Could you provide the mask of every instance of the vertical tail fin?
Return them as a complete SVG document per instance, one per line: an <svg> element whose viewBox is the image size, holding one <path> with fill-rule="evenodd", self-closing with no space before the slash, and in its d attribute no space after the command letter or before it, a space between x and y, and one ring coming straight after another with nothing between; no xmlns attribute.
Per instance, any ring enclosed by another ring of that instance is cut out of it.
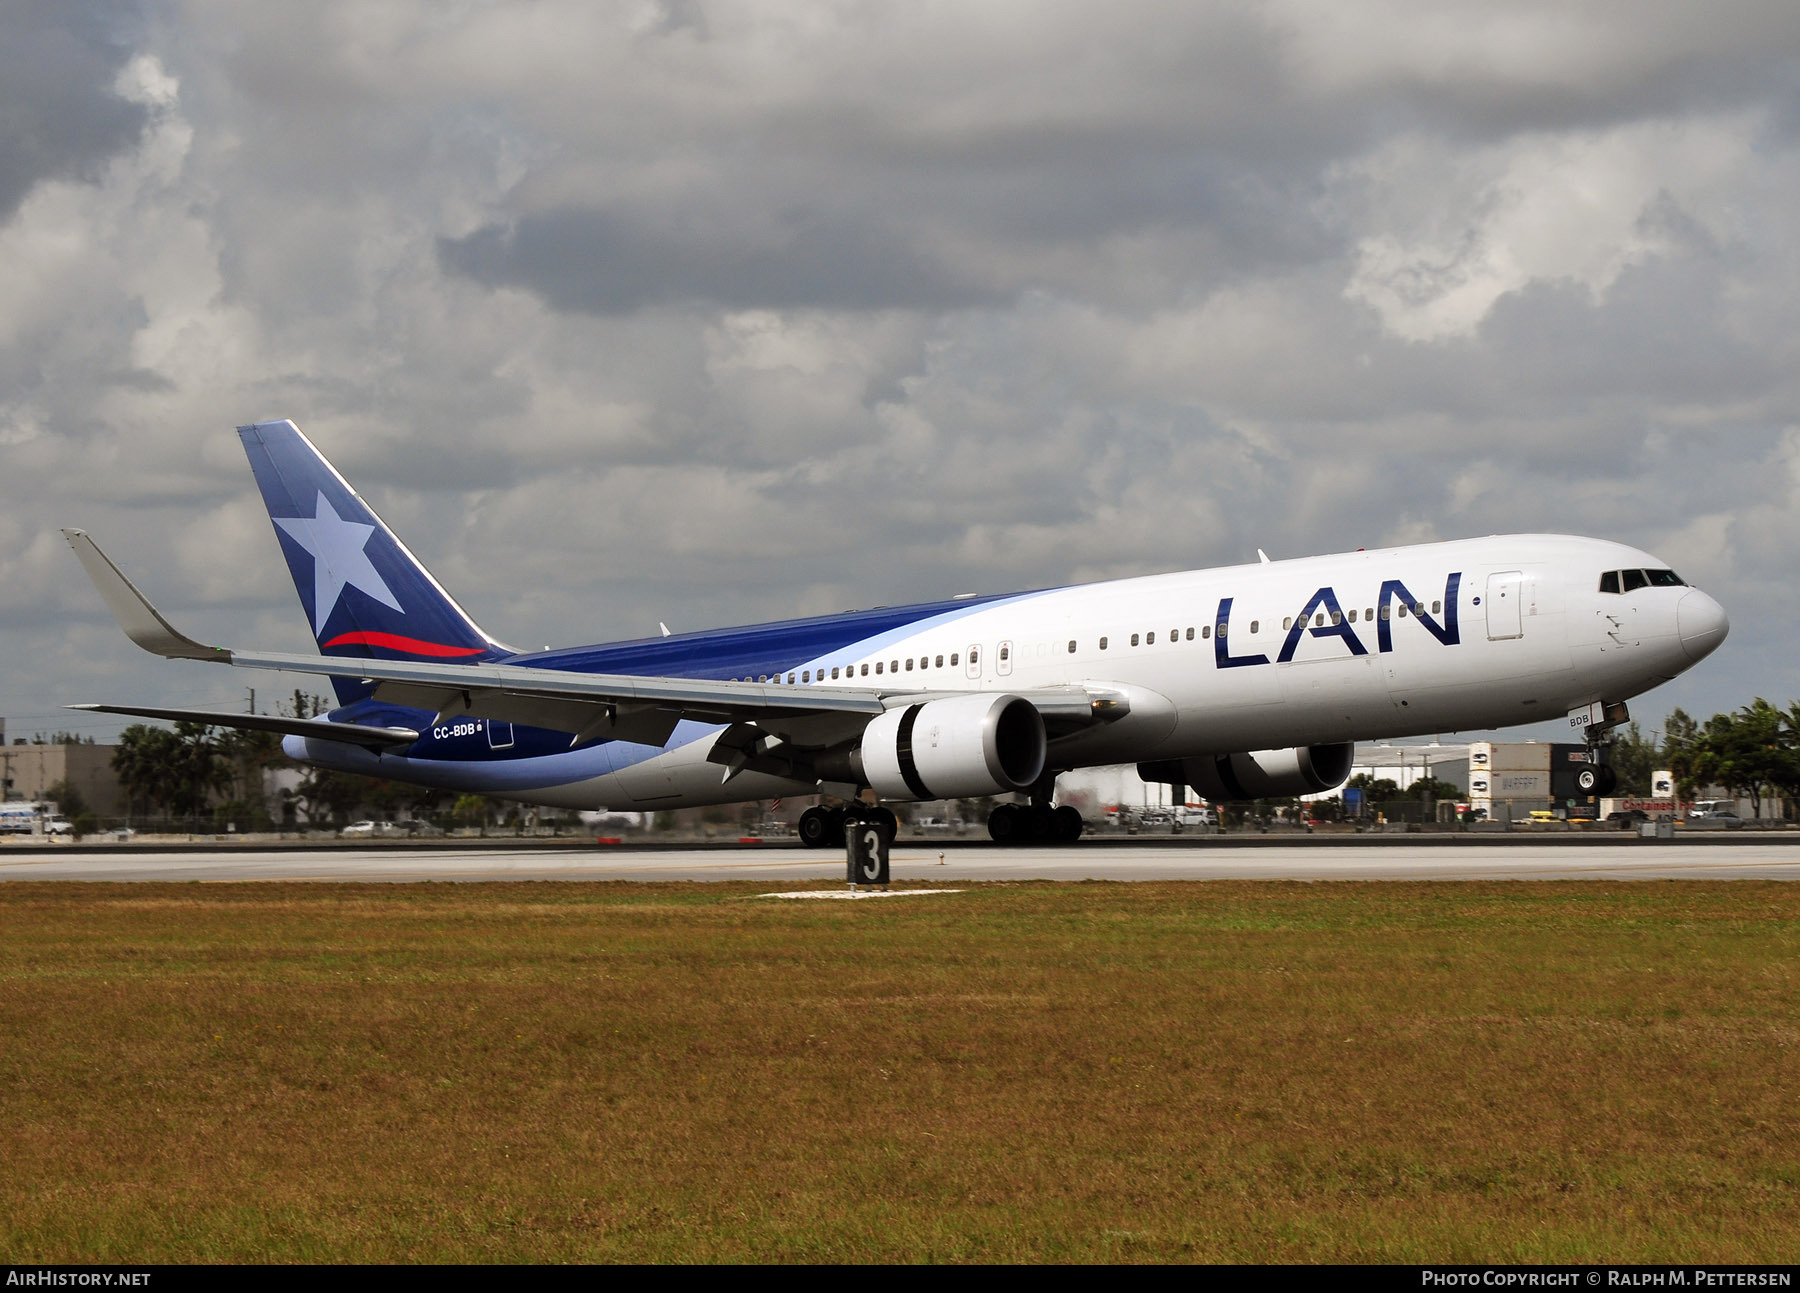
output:
<svg viewBox="0 0 1800 1293"><path fill-rule="evenodd" d="M379 659L493 660L515 653L483 632L290 420L240 426L239 433L321 654ZM343 704L365 697L368 691L352 680L334 681Z"/></svg>

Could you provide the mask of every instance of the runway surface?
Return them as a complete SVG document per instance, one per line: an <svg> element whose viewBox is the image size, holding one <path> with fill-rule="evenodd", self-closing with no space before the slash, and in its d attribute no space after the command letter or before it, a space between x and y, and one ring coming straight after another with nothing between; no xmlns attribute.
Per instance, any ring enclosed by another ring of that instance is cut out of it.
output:
<svg viewBox="0 0 1800 1293"><path fill-rule="evenodd" d="M1348 848L1323 842L1260 843L1255 847L1206 847L1190 843L1111 845L1101 840L1068 848L1002 848L901 843L892 852L892 876L896 883L1051 880L1147 881L1180 879L1359 880L1800 879L1800 847L1771 840L1644 841L1627 838L1612 842L1415 842L1396 838ZM598 845L581 848L487 845L416 850L334 847L131 852L121 850L0 852L0 880L159 881L163 882L322 881L390 882L539 880L845 882L843 856L786 847L637 849Z"/></svg>

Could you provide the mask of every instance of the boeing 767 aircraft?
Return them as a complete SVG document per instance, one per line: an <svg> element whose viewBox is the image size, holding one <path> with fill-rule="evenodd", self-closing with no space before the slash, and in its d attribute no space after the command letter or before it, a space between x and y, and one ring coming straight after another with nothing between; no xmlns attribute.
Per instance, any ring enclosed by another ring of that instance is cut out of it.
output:
<svg viewBox="0 0 1800 1293"><path fill-rule="evenodd" d="M1074 768L1136 762L1143 775L1222 801L1323 792L1345 780L1356 742L1567 718L1594 746L1588 784L1606 789L1605 733L1625 718L1625 702L1684 671L1719 647L1729 629L1722 607L1651 554L1611 541L1556 535L1506 535L1148 576L538 652L506 647L474 622L290 420L238 429L321 654L317 657L202 645L173 628L80 529L63 532L124 630L141 647L169 658L328 675L340 707L312 720L106 704L79 708L281 732L285 753L306 764L565 808L651 810L822 793L848 805L808 810L800 834L812 846L842 841L846 814L892 827L892 812L860 798L892 802L1024 793L1029 804L1002 804L987 822L995 840L1075 840L1083 821L1072 807L1053 807L1057 775Z"/></svg>

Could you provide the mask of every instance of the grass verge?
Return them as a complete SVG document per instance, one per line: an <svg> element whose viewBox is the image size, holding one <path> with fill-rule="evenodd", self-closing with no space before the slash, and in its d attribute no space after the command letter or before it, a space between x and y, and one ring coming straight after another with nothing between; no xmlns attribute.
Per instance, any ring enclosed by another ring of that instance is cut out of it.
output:
<svg viewBox="0 0 1800 1293"><path fill-rule="evenodd" d="M1111 1260L1790 1262L1800 1259L1800 886L1756 883L1318 884L1213 883L986 886L909 902L787 903L736 885L0 885L0 1248L10 1261Z"/></svg>

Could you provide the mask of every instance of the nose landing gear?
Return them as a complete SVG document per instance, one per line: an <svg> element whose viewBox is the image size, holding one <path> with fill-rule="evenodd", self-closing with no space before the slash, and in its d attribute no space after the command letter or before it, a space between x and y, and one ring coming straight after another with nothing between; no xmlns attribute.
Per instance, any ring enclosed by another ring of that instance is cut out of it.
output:
<svg viewBox="0 0 1800 1293"><path fill-rule="evenodd" d="M1609 796L1616 790L1618 778L1610 763L1610 753L1617 728L1628 720L1629 714L1625 703L1616 702L1608 704L1596 703L1570 714L1571 722L1580 721L1584 726L1584 737L1587 748L1587 765L1577 771L1575 781L1578 791L1585 796Z"/></svg>

